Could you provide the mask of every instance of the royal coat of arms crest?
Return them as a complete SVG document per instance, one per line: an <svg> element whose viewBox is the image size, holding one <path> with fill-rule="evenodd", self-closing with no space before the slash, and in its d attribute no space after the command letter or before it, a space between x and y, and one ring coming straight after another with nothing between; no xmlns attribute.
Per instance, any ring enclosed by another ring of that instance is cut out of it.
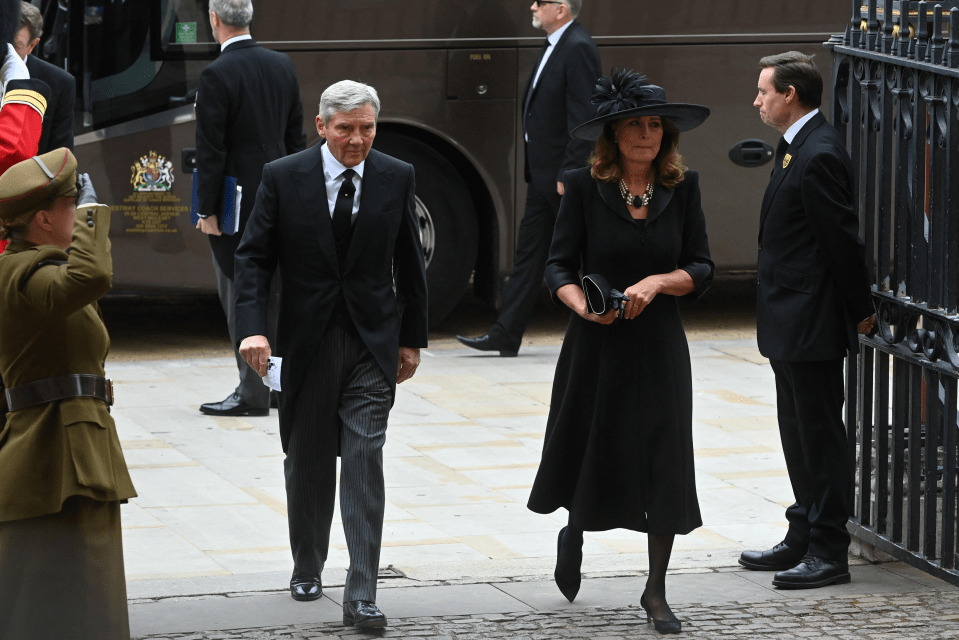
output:
<svg viewBox="0 0 959 640"><path fill-rule="evenodd" d="M152 151L147 155L143 156L131 167L132 173L131 182L135 191L140 192L156 192L171 191L174 179L173 172L173 164L163 156Z"/></svg>

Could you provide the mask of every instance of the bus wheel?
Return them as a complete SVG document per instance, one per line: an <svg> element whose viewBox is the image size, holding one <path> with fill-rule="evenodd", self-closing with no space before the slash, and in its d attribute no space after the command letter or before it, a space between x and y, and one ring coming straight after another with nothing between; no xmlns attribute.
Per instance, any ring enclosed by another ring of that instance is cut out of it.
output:
<svg viewBox="0 0 959 640"><path fill-rule="evenodd" d="M456 169L441 155L423 142L403 134L379 132L373 146L381 152L412 164L415 170L415 203L427 272L429 303L429 324L431 328L440 323L459 301L469 282L476 260L478 248L478 227L476 210L467 185Z"/></svg>

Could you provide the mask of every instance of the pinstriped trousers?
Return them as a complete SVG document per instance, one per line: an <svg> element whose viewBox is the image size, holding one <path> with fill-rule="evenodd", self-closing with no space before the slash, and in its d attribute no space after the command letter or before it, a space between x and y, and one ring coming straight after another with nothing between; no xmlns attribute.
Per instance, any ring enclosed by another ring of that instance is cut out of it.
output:
<svg viewBox="0 0 959 640"><path fill-rule="evenodd" d="M340 487L341 513L350 559L343 601L375 601L385 504L385 492L382 454L389 412L394 398L394 389L360 337L332 324L324 334L314 362L293 405L292 433L284 462L291 547L296 570L320 575L327 560L336 486L336 468L338 448L341 456Z"/></svg>

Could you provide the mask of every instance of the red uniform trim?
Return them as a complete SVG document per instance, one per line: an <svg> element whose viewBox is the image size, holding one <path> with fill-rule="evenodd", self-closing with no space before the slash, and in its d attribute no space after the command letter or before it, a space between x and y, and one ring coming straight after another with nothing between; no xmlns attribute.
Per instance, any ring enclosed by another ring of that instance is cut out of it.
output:
<svg viewBox="0 0 959 640"><path fill-rule="evenodd" d="M0 174L19 162L31 158L37 154L39 141L42 130L42 116L34 107L27 104L13 102L4 105L0 111ZM0 254L4 251L8 243L0 240Z"/></svg>

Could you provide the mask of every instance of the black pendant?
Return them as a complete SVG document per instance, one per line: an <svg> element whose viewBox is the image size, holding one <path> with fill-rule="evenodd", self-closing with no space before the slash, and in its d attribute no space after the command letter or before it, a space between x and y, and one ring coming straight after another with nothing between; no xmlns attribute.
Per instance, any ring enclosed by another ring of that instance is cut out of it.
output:
<svg viewBox="0 0 959 640"><path fill-rule="evenodd" d="M631 204L632 207L637 208L641 208L643 205L643 200L642 196L633 196Z"/></svg>

